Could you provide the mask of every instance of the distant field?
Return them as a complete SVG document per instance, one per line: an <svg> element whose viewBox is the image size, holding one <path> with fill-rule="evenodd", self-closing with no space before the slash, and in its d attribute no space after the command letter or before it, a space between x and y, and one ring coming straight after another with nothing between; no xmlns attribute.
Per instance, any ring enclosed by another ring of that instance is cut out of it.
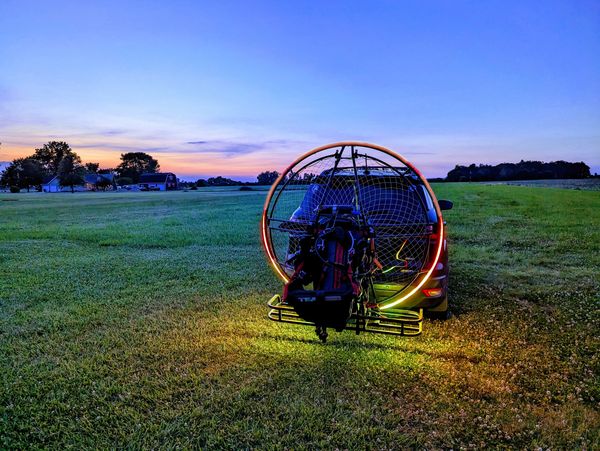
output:
<svg viewBox="0 0 600 451"><path fill-rule="evenodd" d="M185 447L232 448L388 448L417 447L600 448L600 197L597 192L473 184L441 184L434 187L439 197L454 200L455 209L447 213L451 268L450 301L455 317L447 322L426 322L423 336L413 339L333 332L327 345L319 343L312 329L272 323L265 319L265 300L281 288L265 262L259 245L258 224L265 191L210 190L164 193L0 194L0 448L166 448Z"/></svg>
<svg viewBox="0 0 600 451"><path fill-rule="evenodd" d="M546 180L525 180L515 181L493 182L481 182L485 184L496 185L500 184L504 185L537 187L554 188L574 189L579 190L592 190L596 191L600 190L600 178L591 178L589 179L568 179Z"/></svg>

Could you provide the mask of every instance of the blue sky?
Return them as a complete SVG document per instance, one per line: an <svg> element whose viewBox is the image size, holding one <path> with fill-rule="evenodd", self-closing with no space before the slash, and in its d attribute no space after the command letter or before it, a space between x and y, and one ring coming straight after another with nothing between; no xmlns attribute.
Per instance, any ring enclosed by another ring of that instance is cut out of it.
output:
<svg viewBox="0 0 600 451"><path fill-rule="evenodd" d="M379 143L400 152L430 176L442 176L456 164L495 163L525 159L584 161L600 173L600 2L576 1L344 1L167 1L1 1L0 10L0 161L24 155L51 139L65 139L87 161L99 161L106 166L115 166L122 151L145 150L159 159L163 168L187 178L220 174L250 179L263 169L280 169L302 152L327 142L356 139Z"/></svg>

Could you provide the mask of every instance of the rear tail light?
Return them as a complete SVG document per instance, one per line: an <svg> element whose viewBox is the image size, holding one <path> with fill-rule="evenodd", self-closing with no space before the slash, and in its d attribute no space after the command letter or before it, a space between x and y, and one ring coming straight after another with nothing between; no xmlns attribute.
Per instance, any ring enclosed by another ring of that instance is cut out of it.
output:
<svg viewBox="0 0 600 451"><path fill-rule="evenodd" d="M424 289L422 290L423 294L427 297L438 297L442 295L443 289L441 288L427 288L429 289Z"/></svg>

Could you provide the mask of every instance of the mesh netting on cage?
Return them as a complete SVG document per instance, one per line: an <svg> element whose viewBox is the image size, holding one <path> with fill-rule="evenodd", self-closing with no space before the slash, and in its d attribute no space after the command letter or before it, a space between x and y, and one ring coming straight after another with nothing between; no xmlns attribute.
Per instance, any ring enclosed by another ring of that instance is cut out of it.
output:
<svg viewBox="0 0 600 451"><path fill-rule="evenodd" d="M375 148L357 145L340 145L311 153L299 160L283 174L272 191L266 211L265 237L274 259L280 270L289 277L295 271L289 257L296 252L300 239L307 234L320 209L327 206L352 206L366 224L372 227L375 233L375 245L377 258L381 266L374 274L374 282L386 284L391 287L390 296L398 294L416 280L425 269L430 251L430 238L432 231L432 218L428 217L428 212L431 208L431 198L426 194L419 174L399 158Z"/></svg>

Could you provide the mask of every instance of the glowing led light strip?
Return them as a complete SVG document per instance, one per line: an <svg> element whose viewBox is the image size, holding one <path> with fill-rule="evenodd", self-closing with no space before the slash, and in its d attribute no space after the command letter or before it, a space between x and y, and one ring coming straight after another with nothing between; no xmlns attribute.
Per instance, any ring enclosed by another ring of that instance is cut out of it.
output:
<svg viewBox="0 0 600 451"><path fill-rule="evenodd" d="M408 239L405 239L403 243L397 252L395 258L397 259L395 260L400 260L400 255L403 249L408 241Z"/></svg>
<svg viewBox="0 0 600 451"><path fill-rule="evenodd" d="M435 259L431 267L419 284L415 287L408 293L396 299L389 302L384 305L380 305L379 308L383 310L396 306L404 301L410 297L418 291L425 283L428 280L436 266L440 256L443 240L443 223L440 217L440 234L438 247Z"/></svg>
<svg viewBox="0 0 600 451"><path fill-rule="evenodd" d="M266 251L269 262L277 274L286 284L289 280L289 279L285 273L281 270L280 266L272 252L270 240L268 239L267 232L266 216L267 210L265 206L262 218L262 235L261 235L263 247ZM266 201L269 201L271 197L272 193L270 191ZM276 183L272 186L276 186L277 182Z"/></svg>
<svg viewBox="0 0 600 451"><path fill-rule="evenodd" d="M425 283L429 279L437 264L440 256L444 238L443 221L441 212L435 195L428 182L416 168L402 156L384 147L368 143L358 142L339 142L337 143L325 145L314 149L301 156L283 171L271 187L268 194L264 205L261 225L262 231L261 235L262 243L270 263L277 274L285 284L290 280L282 269L273 252L272 245L268 232L267 219L267 213L269 205L276 188L290 170L303 160L323 150L345 146L365 147L380 151L390 156L399 160L408 167L415 172L424 184L433 201L438 220L439 228L439 235L438 246L434 260L430 268L419 284L408 293L377 307L383 310L391 308L400 304L417 292Z"/></svg>

